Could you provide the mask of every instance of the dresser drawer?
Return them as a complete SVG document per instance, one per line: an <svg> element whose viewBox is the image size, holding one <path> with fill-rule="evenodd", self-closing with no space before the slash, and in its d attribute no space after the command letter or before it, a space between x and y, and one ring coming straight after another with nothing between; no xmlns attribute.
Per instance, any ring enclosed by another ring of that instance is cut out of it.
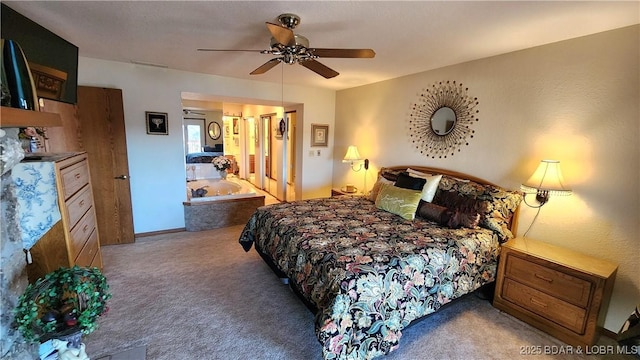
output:
<svg viewBox="0 0 640 360"><path fill-rule="evenodd" d="M77 163L65 168L60 171L61 175L63 192L64 198L67 199L75 193L85 185L89 183L89 174L86 160L81 162Z"/></svg>
<svg viewBox="0 0 640 360"><path fill-rule="evenodd" d="M94 257L98 250L98 235L96 230L94 229L89 238L75 260L75 264L79 266L83 266L87 267L91 266Z"/></svg>
<svg viewBox="0 0 640 360"><path fill-rule="evenodd" d="M580 307L587 308L591 290L591 282L545 267L541 265L521 258L517 256L509 255L507 259L505 276L517 280L522 283L546 293L554 297L564 300Z"/></svg>
<svg viewBox="0 0 640 360"><path fill-rule="evenodd" d="M507 278L504 282L502 297L506 300L524 308L560 325L578 334L584 334L586 315L586 310L553 297L527 286Z"/></svg>
<svg viewBox="0 0 640 360"><path fill-rule="evenodd" d="M92 267L96 267L100 269L104 268L103 267L102 259L100 249L95 255L92 261L90 266Z"/></svg>
<svg viewBox="0 0 640 360"><path fill-rule="evenodd" d="M80 219L92 206L92 195L89 186L85 186L81 191L77 193L73 196L66 202L66 207L67 213L69 220L70 226L72 229Z"/></svg>
<svg viewBox="0 0 640 360"><path fill-rule="evenodd" d="M70 232L71 258L75 259L83 248L89 237L95 228L95 218L94 213L92 208L91 210L86 212L82 218Z"/></svg>

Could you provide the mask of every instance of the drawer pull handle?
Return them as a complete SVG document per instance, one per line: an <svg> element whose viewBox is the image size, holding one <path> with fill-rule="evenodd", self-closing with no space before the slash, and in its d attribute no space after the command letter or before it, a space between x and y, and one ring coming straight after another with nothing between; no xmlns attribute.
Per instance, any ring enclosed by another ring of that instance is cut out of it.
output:
<svg viewBox="0 0 640 360"><path fill-rule="evenodd" d="M80 173L76 173L75 176L76 179L80 179L81 176Z"/></svg>
<svg viewBox="0 0 640 360"><path fill-rule="evenodd" d="M83 228L83 232L85 232L85 234L88 229L88 225L85 225Z"/></svg>
<svg viewBox="0 0 640 360"><path fill-rule="evenodd" d="M536 273L533 275L537 278L547 282L552 283L553 281L553 279L546 277L542 275L540 275Z"/></svg>
<svg viewBox="0 0 640 360"><path fill-rule="evenodd" d="M544 303L534 298L530 298L530 302L534 305L541 306L539 307L547 308L547 304Z"/></svg>
<svg viewBox="0 0 640 360"><path fill-rule="evenodd" d="M82 199L79 203L80 206L84 206L85 201L83 200Z"/></svg>

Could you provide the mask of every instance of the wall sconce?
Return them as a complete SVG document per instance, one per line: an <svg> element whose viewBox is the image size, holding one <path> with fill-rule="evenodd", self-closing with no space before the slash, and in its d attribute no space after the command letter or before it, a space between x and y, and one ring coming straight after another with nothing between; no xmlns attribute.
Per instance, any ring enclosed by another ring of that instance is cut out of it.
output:
<svg viewBox="0 0 640 360"><path fill-rule="evenodd" d="M352 170L357 172L361 170L364 164L364 169L368 171L369 165L369 160L367 159L362 160L356 146L350 145L344 158L342 161L344 163L350 163ZM354 167L354 163L359 163L359 166L357 170Z"/></svg>
<svg viewBox="0 0 640 360"><path fill-rule="evenodd" d="M564 196L571 195L571 189L570 189L564 185L564 180L561 173L560 166L560 162L556 160L542 160L538 167L531 177L526 182L521 185L521 189L525 192L525 196L524 201L526 205L535 208L541 208L549 199L549 195L559 195ZM531 205L526 202L526 194L536 194L536 199L539 205L535 206Z"/></svg>

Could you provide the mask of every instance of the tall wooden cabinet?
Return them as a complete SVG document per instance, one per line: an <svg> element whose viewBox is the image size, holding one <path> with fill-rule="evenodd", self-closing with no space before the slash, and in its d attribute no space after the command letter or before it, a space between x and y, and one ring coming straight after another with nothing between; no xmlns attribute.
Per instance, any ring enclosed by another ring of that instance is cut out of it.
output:
<svg viewBox="0 0 640 360"><path fill-rule="evenodd" d="M32 263L27 266L28 277L31 282L60 267L70 267L76 265L102 267L102 259L100 249L99 234L97 228L93 192L90 179L90 173L87 154L83 153L47 153L37 154L43 157L40 161L49 161L54 162L58 203L62 219L31 248Z"/></svg>

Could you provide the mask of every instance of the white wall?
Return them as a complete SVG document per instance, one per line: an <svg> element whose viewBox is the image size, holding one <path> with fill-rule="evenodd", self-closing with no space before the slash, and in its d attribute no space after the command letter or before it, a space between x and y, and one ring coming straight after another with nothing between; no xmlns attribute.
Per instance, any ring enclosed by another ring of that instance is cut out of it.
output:
<svg viewBox="0 0 640 360"><path fill-rule="evenodd" d="M255 103L281 101L282 85L256 81L249 81L132 64L80 57L78 75L80 85L119 88L123 90L125 120L135 234L185 227L182 201L186 201L185 177L185 163L183 145L181 93L185 92L252 99L257 99ZM295 86L284 86L285 102L304 103L306 113L301 147L305 149L310 147L311 122L327 123L333 129L335 112L335 91ZM303 159L299 174L304 182L302 198L314 197L320 194L329 194L332 175L332 152L326 152L322 158L314 157L308 160ZM169 116L169 136L146 135L144 115L146 111L166 112ZM303 156L309 152L302 151Z"/></svg>
<svg viewBox="0 0 640 360"><path fill-rule="evenodd" d="M364 174L351 172L348 166L340 162L350 144L357 145L361 155L370 159L372 164L367 181L369 189L373 184L377 169L382 166L416 164L452 169L481 177L514 190L532 174L540 159L560 159L566 182L574 189L570 197L551 197L527 236L619 263L619 268L605 327L615 333L640 301L640 271L638 263L640 224L640 119L639 62L640 26L621 29L452 66L357 88L339 91L336 100L336 122L333 186L341 186L348 182L362 184ZM422 89L442 80L455 80L467 86L470 95L478 98L479 122L474 125L475 135L461 151L446 159L433 159L421 155L409 141L407 120L411 104ZM523 205L521 212L519 235L524 234L536 211Z"/></svg>

